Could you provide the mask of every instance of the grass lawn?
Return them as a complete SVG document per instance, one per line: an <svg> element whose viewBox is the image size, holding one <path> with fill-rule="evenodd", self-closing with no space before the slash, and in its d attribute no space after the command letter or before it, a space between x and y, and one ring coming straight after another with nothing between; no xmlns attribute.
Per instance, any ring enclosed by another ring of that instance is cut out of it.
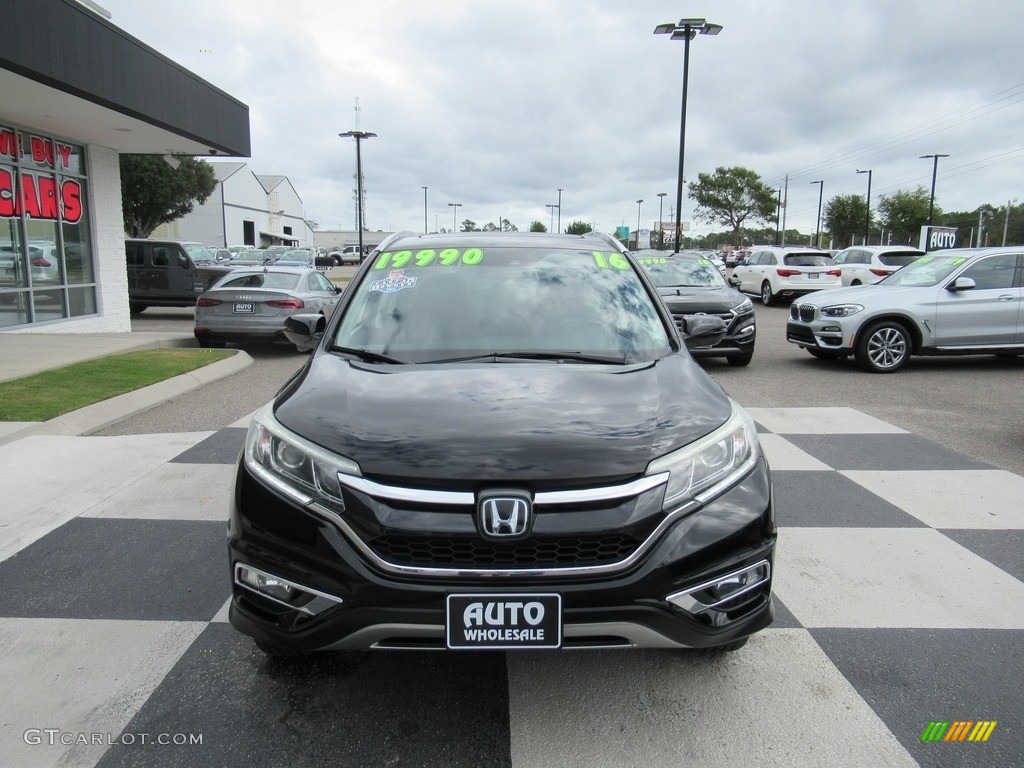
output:
<svg viewBox="0 0 1024 768"><path fill-rule="evenodd" d="M85 406L189 372L232 355L232 351L183 348L147 350L100 358L10 381L0 382L0 421L44 421Z"/></svg>

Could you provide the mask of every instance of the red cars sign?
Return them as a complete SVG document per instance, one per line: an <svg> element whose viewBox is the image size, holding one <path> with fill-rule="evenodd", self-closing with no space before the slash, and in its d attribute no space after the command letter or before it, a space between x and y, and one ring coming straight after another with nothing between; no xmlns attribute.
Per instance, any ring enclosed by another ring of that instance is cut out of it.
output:
<svg viewBox="0 0 1024 768"><path fill-rule="evenodd" d="M23 215L37 219L60 220L72 224L78 223L83 215L82 192L82 180L65 177L59 179L51 174L22 171L19 178L13 167L0 167L0 217L14 217ZM11 129L0 129L0 158L6 157L15 160L29 156L33 162L57 170L68 169L73 150L72 146L33 135L24 135Z"/></svg>

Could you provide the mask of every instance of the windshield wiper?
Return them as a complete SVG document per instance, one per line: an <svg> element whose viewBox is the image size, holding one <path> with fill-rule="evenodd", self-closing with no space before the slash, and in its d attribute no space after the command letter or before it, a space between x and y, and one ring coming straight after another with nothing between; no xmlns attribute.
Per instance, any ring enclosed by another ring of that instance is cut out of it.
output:
<svg viewBox="0 0 1024 768"><path fill-rule="evenodd" d="M605 364L626 364L627 360L625 355L619 356L587 354L576 352L558 351L550 352L528 351L509 351L505 352L496 352L459 357L424 361L424 364L437 364L486 360L498 361L504 359L547 360L560 361L567 360Z"/></svg>
<svg viewBox="0 0 1024 768"><path fill-rule="evenodd" d="M400 364L406 364L406 361L380 354L364 349L346 347L334 345L330 347L330 351L351 355L365 362L377 363Z"/></svg>

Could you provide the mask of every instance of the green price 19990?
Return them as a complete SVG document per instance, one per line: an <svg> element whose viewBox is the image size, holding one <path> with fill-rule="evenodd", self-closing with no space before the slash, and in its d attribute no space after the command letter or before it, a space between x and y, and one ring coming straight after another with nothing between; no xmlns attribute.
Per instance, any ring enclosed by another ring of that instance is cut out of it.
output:
<svg viewBox="0 0 1024 768"><path fill-rule="evenodd" d="M449 248L438 251L433 249L426 249L415 252L408 250L381 253L375 263L373 269L377 270L390 269L400 269L406 267L425 267L433 265L450 266L462 265L471 266L482 263L484 255L480 248L471 248L463 250L454 248Z"/></svg>

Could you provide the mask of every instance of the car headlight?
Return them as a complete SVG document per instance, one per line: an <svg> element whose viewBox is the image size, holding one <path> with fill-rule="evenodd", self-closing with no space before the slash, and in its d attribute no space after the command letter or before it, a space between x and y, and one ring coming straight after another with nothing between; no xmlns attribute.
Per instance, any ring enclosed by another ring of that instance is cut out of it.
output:
<svg viewBox="0 0 1024 768"><path fill-rule="evenodd" d="M753 304L750 298L745 298L742 302L734 307L733 306L733 311L738 314L742 314L753 310Z"/></svg>
<svg viewBox="0 0 1024 768"><path fill-rule="evenodd" d="M849 304L833 305L820 308L821 314L826 317L848 317L864 310L864 306L857 304L851 303Z"/></svg>
<svg viewBox="0 0 1024 768"><path fill-rule="evenodd" d="M665 495L665 508L670 509L690 499L705 502L748 472L757 460L759 449L755 425L751 417L737 404L732 402L733 411L727 422L710 434L648 464L647 475L668 472L669 478Z"/></svg>
<svg viewBox="0 0 1024 768"><path fill-rule="evenodd" d="M247 468L274 488L303 506L317 499L335 508L344 508L338 473L360 476L361 472L356 462L332 453L289 431L274 418L272 404L268 404L253 417L246 438L244 460Z"/></svg>

